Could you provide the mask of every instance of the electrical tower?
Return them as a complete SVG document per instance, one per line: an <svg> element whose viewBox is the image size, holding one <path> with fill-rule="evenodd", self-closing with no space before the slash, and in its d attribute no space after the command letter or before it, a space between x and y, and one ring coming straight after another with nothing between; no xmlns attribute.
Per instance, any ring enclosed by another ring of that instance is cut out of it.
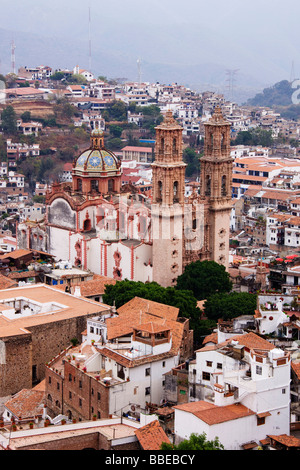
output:
<svg viewBox="0 0 300 470"><path fill-rule="evenodd" d="M229 93L229 97L233 102L234 92L234 88L236 80L235 77L239 69L229 69L231 70L226 70L226 75L229 77L225 80L228 82L227 88Z"/></svg>
<svg viewBox="0 0 300 470"><path fill-rule="evenodd" d="M15 40L12 40L11 45L11 69L13 70L11 70L14 75L16 73L15 62L15 51L16 47L14 41Z"/></svg>

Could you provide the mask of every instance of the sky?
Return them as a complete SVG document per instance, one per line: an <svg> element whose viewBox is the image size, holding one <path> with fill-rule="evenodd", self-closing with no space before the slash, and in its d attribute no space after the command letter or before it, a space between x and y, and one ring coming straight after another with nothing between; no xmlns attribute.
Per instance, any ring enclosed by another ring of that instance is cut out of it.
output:
<svg viewBox="0 0 300 470"><path fill-rule="evenodd" d="M265 86L290 77L293 69L297 79L300 74L300 2L296 0L254 0L246 2L242 0L153 0L149 2L138 0L88 0L84 2L79 0L1 0L0 28L6 32L0 39L0 57L2 68L9 67L10 59L10 41L13 36L16 44L16 62L18 66L25 65L21 60L31 61L30 65L38 65L42 58L49 66L60 67L67 62L66 67L74 67L81 60L80 66L87 67L89 63L89 37L92 45L92 72L112 76L126 76L131 73L130 80L137 77L137 59L141 59L143 79L151 81L162 76L168 78L173 71L175 78L186 77L186 82L196 81L206 86L224 82L227 70L237 70L239 86ZM92 18L89 24L89 10ZM48 56L53 63L47 61Z"/></svg>

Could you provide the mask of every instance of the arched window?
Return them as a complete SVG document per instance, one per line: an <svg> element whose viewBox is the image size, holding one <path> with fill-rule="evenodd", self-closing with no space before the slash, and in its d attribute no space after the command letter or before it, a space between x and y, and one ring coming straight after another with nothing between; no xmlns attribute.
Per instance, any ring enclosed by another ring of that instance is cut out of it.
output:
<svg viewBox="0 0 300 470"><path fill-rule="evenodd" d="M144 239L146 235L147 223L147 218L144 216L139 216L139 220L138 229L139 235L141 239Z"/></svg>
<svg viewBox="0 0 300 470"><path fill-rule="evenodd" d="M210 175L206 175L205 188L205 194L206 196L210 196L211 194L211 179Z"/></svg>
<svg viewBox="0 0 300 470"><path fill-rule="evenodd" d="M91 191L95 191L98 192L99 190L99 181L97 180L91 180Z"/></svg>
<svg viewBox="0 0 300 470"><path fill-rule="evenodd" d="M161 181L158 181L157 194L157 202L161 202L162 201L162 197L163 185Z"/></svg>
<svg viewBox="0 0 300 470"><path fill-rule="evenodd" d="M173 154L176 154L177 152L177 142L176 138L173 138Z"/></svg>
<svg viewBox="0 0 300 470"><path fill-rule="evenodd" d="M83 225L83 230L86 231L90 231L91 229L91 221L88 217L88 219L85 219Z"/></svg>
<svg viewBox="0 0 300 470"><path fill-rule="evenodd" d="M222 133L221 138L221 148L222 150L226 149L226 146L225 135L226 134Z"/></svg>
<svg viewBox="0 0 300 470"><path fill-rule="evenodd" d="M164 138L161 138L160 141L160 152L163 153L164 149Z"/></svg>
<svg viewBox="0 0 300 470"><path fill-rule="evenodd" d="M222 196L226 196L227 194L227 188L226 179L226 175L224 175L222 176L221 185L221 194Z"/></svg>
<svg viewBox="0 0 300 470"><path fill-rule="evenodd" d="M173 185L173 202L179 202L179 194L178 181L175 181Z"/></svg>
<svg viewBox="0 0 300 470"><path fill-rule="evenodd" d="M108 182L108 192L113 192L114 190L114 181L113 179L109 179Z"/></svg>

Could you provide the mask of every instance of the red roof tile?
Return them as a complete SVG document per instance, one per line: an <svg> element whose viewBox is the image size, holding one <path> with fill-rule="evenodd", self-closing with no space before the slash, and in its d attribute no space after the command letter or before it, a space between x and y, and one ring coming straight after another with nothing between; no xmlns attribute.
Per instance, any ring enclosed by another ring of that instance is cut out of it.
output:
<svg viewBox="0 0 300 470"><path fill-rule="evenodd" d="M160 450L161 446L163 442L170 443L170 441L160 424L157 420L155 420L148 424L135 431L136 436L143 450Z"/></svg>

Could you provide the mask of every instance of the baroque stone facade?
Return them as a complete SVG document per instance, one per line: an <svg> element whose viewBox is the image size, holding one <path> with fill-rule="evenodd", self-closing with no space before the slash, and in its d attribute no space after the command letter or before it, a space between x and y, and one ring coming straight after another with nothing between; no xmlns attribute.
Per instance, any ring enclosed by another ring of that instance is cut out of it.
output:
<svg viewBox="0 0 300 470"><path fill-rule="evenodd" d="M224 119L218 107L211 119L205 123L205 152L201 160L201 194L194 192L189 198L185 198L185 165L183 158L182 128L174 119L171 112L167 112L164 121L156 129L155 160L152 164L153 175L151 199L136 193L133 187L121 187L121 166L116 156L104 148L102 132L97 129L91 133L91 146L73 161L73 183L54 184L46 197L47 208L45 222L33 225L27 222L18 225L18 248L33 248L50 253L58 260L70 260L74 265L117 280L128 279L136 281L155 281L165 287L174 285L188 263L198 260L213 260L228 267L231 200L232 163L230 155L230 123Z"/></svg>

